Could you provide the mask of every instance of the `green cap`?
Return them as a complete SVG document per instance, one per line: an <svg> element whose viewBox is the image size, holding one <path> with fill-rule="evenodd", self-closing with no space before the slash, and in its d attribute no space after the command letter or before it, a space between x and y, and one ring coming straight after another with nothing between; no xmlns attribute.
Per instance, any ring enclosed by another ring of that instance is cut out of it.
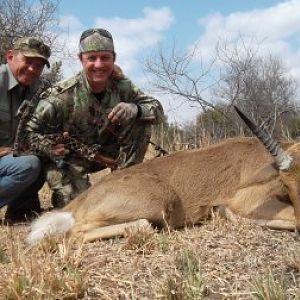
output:
<svg viewBox="0 0 300 300"><path fill-rule="evenodd" d="M19 38L14 44L13 49L21 51L24 56L29 57L36 57L44 59L48 68L50 67L49 58L51 54L51 52L50 47L46 45L43 41L37 38L33 37L22 37L24 38Z"/></svg>
<svg viewBox="0 0 300 300"><path fill-rule="evenodd" d="M112 36L107 30L99 28L94 28L96 29L89 29L83 32L80 39L79 48L79 52L81 53L95 51L110 51L114 52L114 45Z"/></svg>

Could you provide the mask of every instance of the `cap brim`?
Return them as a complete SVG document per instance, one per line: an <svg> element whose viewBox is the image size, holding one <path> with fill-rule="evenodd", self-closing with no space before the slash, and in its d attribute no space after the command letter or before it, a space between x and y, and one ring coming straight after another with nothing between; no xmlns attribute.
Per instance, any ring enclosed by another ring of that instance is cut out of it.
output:
<svg viewBox="0 0 300 300"><path fill-rule="evenodd" d="M44 56L38 53L35 53L26 51L22 51L22 54L26 57L35 57L43 59L48 68L50 68L50 64L47 58Z"/></svg>

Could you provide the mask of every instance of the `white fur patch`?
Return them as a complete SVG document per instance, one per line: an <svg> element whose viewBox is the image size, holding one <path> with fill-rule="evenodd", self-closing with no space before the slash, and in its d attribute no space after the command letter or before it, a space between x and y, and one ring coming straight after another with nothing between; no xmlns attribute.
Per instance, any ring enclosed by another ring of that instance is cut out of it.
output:
<svg viewBox="0 0 300 300"><path fill-rule="evenodd" d="M64 233L71 229L75 222L75 220L70 212L50 212L43 215L31 224L31 231L27 237L25 242L29 245L33 245L42 239L48 236L53 235Z"/></svg>
<svg viewBox="0 0 300 300"><path fill-rule="evenodd" d="M279 167L280 170L288 170L290 167L292 160L292 158L288 155L283 157L285 158L280 162Z"/></svg>

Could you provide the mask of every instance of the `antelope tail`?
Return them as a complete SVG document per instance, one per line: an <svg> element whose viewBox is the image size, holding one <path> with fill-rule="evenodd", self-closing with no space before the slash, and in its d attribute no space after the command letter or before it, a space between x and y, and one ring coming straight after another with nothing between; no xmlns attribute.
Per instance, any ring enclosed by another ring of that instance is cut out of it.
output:
<svg viewBox="0 0 300 300"><path fill-rule="evenodd" d="M292 159L282 148L276 140L272 138L268 132L261 126L259 127L245 115L238 107L234 106L235 109L238 114L245 123L249 128L257 137L263 144L267 150L271 153L274 158L277 165L280 170L288 170L291 164L292 160Z"/></svg>
<svg viewBox="0 0 300 300"><path fill-rule="evenodd" d="M35 244L44 238L53 235L62 234L70 230L75 223L75 219L70 212L62 212L56 211L58 212L49 212L44 214L31 224L30 232L26 239L26 243L29 245Z"/></svg>

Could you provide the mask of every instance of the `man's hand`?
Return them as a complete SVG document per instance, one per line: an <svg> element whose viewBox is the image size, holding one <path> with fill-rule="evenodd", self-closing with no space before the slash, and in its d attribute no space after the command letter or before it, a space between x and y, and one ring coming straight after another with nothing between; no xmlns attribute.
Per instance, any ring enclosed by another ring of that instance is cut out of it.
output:
<svg viewBox="0 0 300 300"><path fill-rule="evenodd" d="M2 157L12 153L13 151L11 147L0 147L0 157Z"/></svg>
<svg viewBox="0 0 300 300"><path fill-rule="evenodd" d="M113 123L126 123L136 118L138 113L138 108L136 104L132 103L129 103L121 102L117 104L108 115L108 119Z"/></svg>
<svg viewBox="0 0 300 300"><path fill-rule="evenodd" d="M50 149L51 156L58 157L62 157L69 153L69 150L65 148L65 145L63 144L58 144L54 146L53 146L51 150Z"/></svg>
<svg viewBox="0 0 300 300"><path fill-rule="evenodd" d="M50 155L56 157L63 157L68 154L69 154L69 149L67 149L63 143L59 143L59 144L54 145L50 151ZM68 139L69 135L69 133L68 132L64 132L63 135L63 139Z"/></svg>

